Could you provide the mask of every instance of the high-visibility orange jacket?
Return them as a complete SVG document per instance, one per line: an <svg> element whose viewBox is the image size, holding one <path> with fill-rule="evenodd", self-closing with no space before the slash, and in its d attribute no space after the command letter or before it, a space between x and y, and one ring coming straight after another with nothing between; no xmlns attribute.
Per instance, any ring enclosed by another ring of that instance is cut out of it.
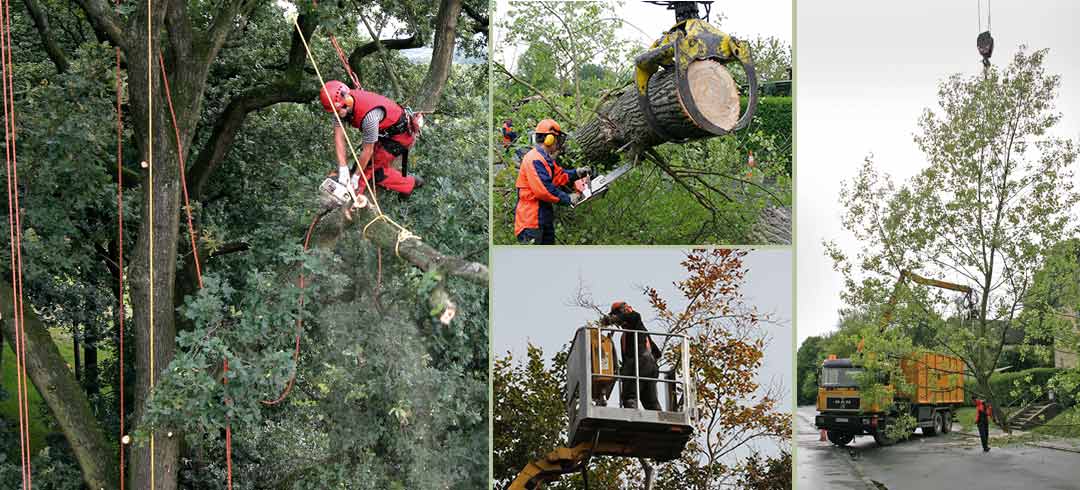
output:
<svg viewBox="0 0 1080 490"><path fill-rule="evenodd" d="M527 228L539 228L546 225L553 225L554 221L553 203L570 205L570 196L558 188L578 178L574 170L564 170L556 162L542 147L535 147L522 158L516 183L518 199L515 209L515 237Z"/></svg>

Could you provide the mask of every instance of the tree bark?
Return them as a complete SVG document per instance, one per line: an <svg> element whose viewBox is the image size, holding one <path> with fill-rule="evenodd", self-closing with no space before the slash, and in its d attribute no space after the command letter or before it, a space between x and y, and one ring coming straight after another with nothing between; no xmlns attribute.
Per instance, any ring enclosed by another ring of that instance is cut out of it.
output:
<svg viewBox="0 0 1080 490"><path fill-rule="evenodd" d="M435 23L435 33L432 56L427 73L415 100L415 105L419 111L434 111L440 98L450 74L455 46L457 24L462 6L462 0L441 0Z"/></svg>
<svg viewBox="0 0 1080 490"><path fill-rule="evenodd" d="M586 160L593 164L611 166L619 160L618 150L627 145L644 150L670 141L658 134L650 127L638 104L636 87L631 86L626 88L613 100L602 105L596 109L596 117L576 130L571 137L579 143ZM651 78L648 91L650 102L659 125L663 131L677 139L695 140L714 136L692 123L678 98L673 70L661 70ZM709 70L727 70L721 65L713 61L697 61ZM706 98L700 96L695 99L700 106L709 103ZM728 100L723 103L730 105L732 101ZM737 97L733 103L739 103Z"/></svg>
<svg viewBox="0 0 1080 490"><path fill-rule="evenodd" d="M90 406L88 398L71 374L48 330L29 305L24 305L24 320L27 373L68 441L82 472L84 483L90 488L118 488L116 449L107 439ZM11 284L0 281L0 314L4 320L0 324L3 334L13 346L15 341L14 308Z"/></svg>
<svg viewBox="0 0 1080 490"><path fill-rule="evenodd" d="M40 6L33 0L23 0L24 3L36 29L39 34L44 48L48 56L55 66L58 74L62 74L68 70L70 66L66 56L52 35L49 25L48 17L41 10Z"/></svg>
<svg viewBox="0 0 1080 490"><path fill-rule="evenodd" d="M162 39L166 2L154 1L152 18L148 19L145 3L141 4L133 15L133 27L127 31L128 52L130 116L126 118L134 128L134 140L142 160L150 164L142 170L143 178L141 219L136 243L131 255L128 273L133 320L134 359L135 373L131 433L142 428L142 420L152 388L174 355L176 335L174 305L176 262L180 211L177 154L168 107L163 104L164 90L158 64L158 45ZM136 439L131 443L129 488L153 490L172 490L176 489L180 436L168 437L165 431L159 430L144 438ZM198 87L189 87L190 81L178 76L171 87L174 95L193 91L201 93ZM153 33L152 47L148 54L148 22ZM178 115L183 136L183 113ZM181 111L187 105L180 102ZM175 44L183 40L170 40Z"/></svg>
<svg viewBox="0 0 1080 490"><path fill-rule="evenodd" d="M424 271L437 270L446 275L460 277L475 283L487 284L489 279L487 266L482 264L443 254L420 239L407 239L399 243L400 231L395 225L383 220L376 220L377 214L370 205L362 209L354 211L352 221L345 220L341 211L335 211L322 220L312 236L313 246L317 248L332 248L343 232L347 230L363 233L367 225L365 237L381 248L391 253L396 253L404 260Z"/></svg>

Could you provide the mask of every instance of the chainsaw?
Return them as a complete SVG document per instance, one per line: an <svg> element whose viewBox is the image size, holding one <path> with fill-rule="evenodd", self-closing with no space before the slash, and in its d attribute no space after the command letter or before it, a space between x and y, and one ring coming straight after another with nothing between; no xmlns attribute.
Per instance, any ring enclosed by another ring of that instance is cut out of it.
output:
<svg viewBox="0 0 1080 490"><path fill-rule="evenodd" d="M327 177L322 183L319 188L321 193L321 203L324 208L328 208L346 206L356 202L355 208L360 208L365 207L367 203L366 197L362 196L356 196L350 188L338 182L335 179Z"/></svg>
<svg viewBox="0 0 1080 490"><path fill-rule="evenodd" d="M627 172L633 167L633 163L627 163L606 174L600 175L595 178L586 177L578 180L574 183L574 189L582 195L582 200L575 204L571 205L572 209L580 206L592 198L603 194L607 192L611 184Z"/></svg>

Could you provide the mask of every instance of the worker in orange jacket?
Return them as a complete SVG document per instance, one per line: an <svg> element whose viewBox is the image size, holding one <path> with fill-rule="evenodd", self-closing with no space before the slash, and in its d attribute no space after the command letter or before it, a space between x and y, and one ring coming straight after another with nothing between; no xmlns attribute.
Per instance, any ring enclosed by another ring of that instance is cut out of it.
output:
<svg viewBox="0 0 1080 490"><path fill-rule="evenodd" d="M515 185L517 189L518 200L515 209L515 226L514 233L520 243L548 245L555 244L554 204L571 205L580 202L583 196L578 192L567 192L559 188L589 175L590 169L586 167L565 170L556 163L555 157L563 151L566 136L557 122L551 119L544 119L537 125L533 137L534 148L524 155L520 163L519 172Z"/></svg>
<svg viewBox="0 0 1080 490"><path fill-rule="evenodd" d="M990 451L988 440L989 434L989 422L992 417L992 406L989 401L985 401L979 398L975 398L976 410L976 422L984 453Z"/></svg>
<svg viewBox="0 0 1080 490"><path fill-rule="evenodd" d="M518 135L514 130L512 120L508 118L504 120L501 130L502 138L502 146L505 152L509 148L512 143L517 139Z"/></svg>

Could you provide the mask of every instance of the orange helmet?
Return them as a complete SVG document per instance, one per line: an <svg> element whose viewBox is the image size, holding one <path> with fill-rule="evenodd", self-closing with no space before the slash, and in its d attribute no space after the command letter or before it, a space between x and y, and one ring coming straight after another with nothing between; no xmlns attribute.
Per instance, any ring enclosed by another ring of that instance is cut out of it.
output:
<svg viewBox="0 0 1080 490"><path fill-rule="evenodd" d="M617 301L612 304L609 314L614 314L621 311L625 310L627 312L632 312L633 309L623 301Z"/></svg>
<svg viewBox="0 0 1080 490"><path fill-rule="evenodd" d="M560 125L552 119L544 119L538 123L534 131L535 139L537 144L544 144L550 146L557 146L561 148L564 144L566 139L566 135L561 129Z"/></svg>
<svg viewBox="0 0 1080 490"><path fill-rule="evenodd" d="M320 92L320 100L324 108L328 112L333 112L348 107L347 101L350 91L349 87L342 82L335 80L327 81L324 87Z"/></svg>

